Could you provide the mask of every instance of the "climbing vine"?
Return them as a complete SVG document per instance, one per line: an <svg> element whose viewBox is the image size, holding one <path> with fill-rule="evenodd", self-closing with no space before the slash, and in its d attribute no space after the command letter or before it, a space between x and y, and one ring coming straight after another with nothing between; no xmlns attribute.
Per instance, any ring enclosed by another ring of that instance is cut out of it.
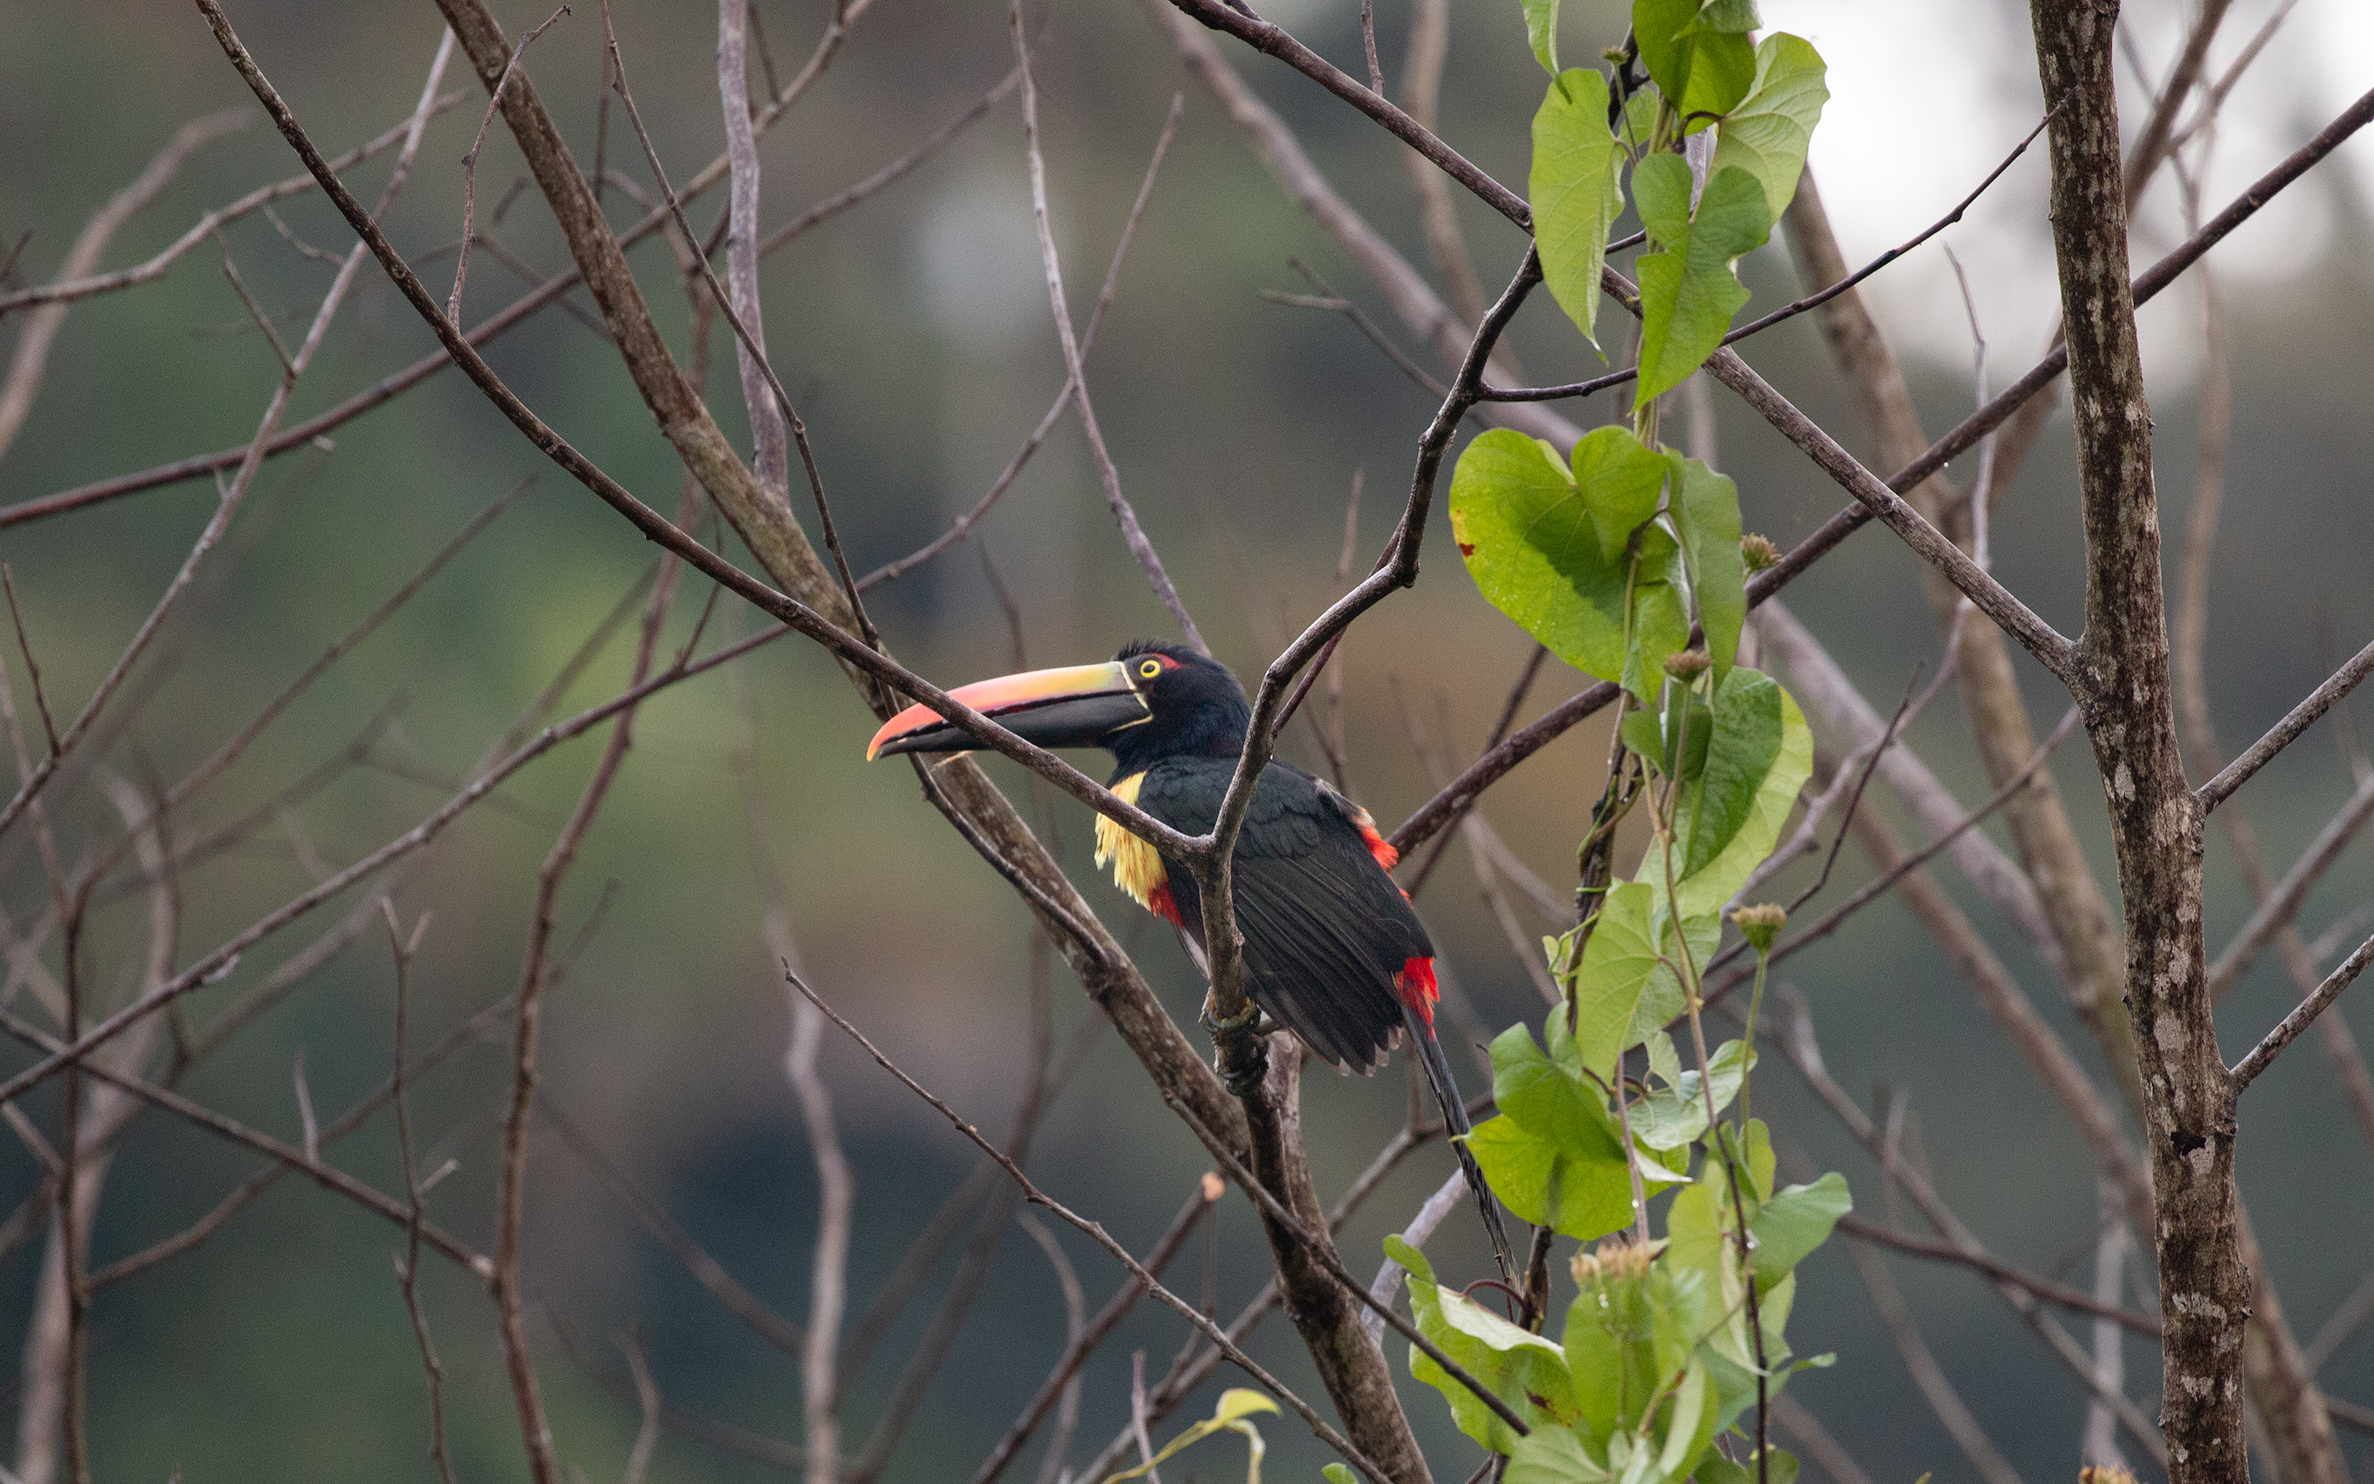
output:
<svg viewBox="0 0 2374 1484"><path fill-rule="evenodd" d="M1749 568L1770 561L1770 544L1743 534L1735 482L1658 441L1658 401L1714 354L1748 296L1735 260L1764 242L1794 191L1826 95L1823 61L1807 41L1781 33L1756 41L1753 0L1635 0L1630 40L1599 68L1558 69L1555 0L1524 0L1529 39L1552 80L1534 122L1530 199L1545 285L1603 359L1597 316L1611 235L1628 204L1642 226L1635 392L1628 422L1590 432L1568 453L1506 428L1477 436L1456 463L1449 501L1455 537L1482 594L1561 659L1624 690L1605 792L1581 847L1581 924L1544 947L1563 1000L1541 1027L1513 1026L1491 1046L1498 1115L1476 1129L1469 1144L1502 1202L1535 1226L1582 1244L1569 1258L1578 1292L1553 1340L1540 1268L1514 1321L1437 1282L1425 1257L1395 1237L1387 1251L1409 1269L1420 1330L1526 1421L1522 1434L1439 1363L1413 1350L1413 1373L1442 1391L1463 1431L1507 1458L1510 1484L1788 1481L1797 1466L1765 1436L1770 1398L1799 1366L1785 1338L1798 1265L1852 1205L1841 1175L1781 1188L1766 1126L1747 1114L1764 962L1786 913L1733 902L1774 847L1811 768L1811 737L1797 705L1774 679L1737 663ZM1723 941L1726 917L1759 959L1743 1036L1709 1046L1703 972ZM1638 814L1649 838L1633 876L1615 882L1608 867L1618 824Z"/></svg>

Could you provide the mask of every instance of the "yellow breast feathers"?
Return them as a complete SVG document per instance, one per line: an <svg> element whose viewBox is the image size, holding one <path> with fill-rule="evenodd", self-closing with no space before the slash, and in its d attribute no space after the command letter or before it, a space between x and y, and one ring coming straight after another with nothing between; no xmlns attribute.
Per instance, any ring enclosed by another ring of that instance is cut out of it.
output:
<svg viewBox="0 0 2374 1484"><path fill-rule="evenodd" d="M1100 814L1095 821L1095 863L1101 867L1111 862L1115 884L1140 905L1159 912L1155 899L1158 888L1167 900L1167 874L1156 848L1133 834L1112 819ZM1141 771L1111 785L1113 793L1123 801L1135 805L1145 776Z"/></svg>

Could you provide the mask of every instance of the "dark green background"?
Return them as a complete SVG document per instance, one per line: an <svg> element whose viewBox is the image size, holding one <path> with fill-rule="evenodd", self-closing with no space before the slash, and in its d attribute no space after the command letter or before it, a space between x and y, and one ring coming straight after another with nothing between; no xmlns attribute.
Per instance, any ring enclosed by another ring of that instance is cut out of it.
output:
<svg viewBox="0 0 2374 1484"><path fill-rule="evenodd" d="M1259 291L1308 292L1290 258L1357 298L1397 336L1351 263L1271 183L1134 7L1062 5L1048 19L1040 73L1052 197L1076 314L1083 318L1173 93L1187 90L1184 122L1089 365L1123 483L1208 637L1240 672L1253 673L1332 593L1347 491L1363 477L1360 562L1373 556L1433 404L1338 316L1264 302ZM526 474L538 485L384 631L346 661L174 825L218 827L363 735L382 716L369 764L344 769L295 812L318 848L345 865L434 807L651 561L616 517L544 463L459 377L448 374L266 471L147 671L135 720L105 752L121 772L173 778L219 742L472 515ZM553 995L544 1089L744 1282L793 1317L804 1314L815 1178L781 1065L789 1021L759 924L733 682L719 675L656 699L640 716L634 753L563 897L563 939L600 920ZM970 506L1060 384L1032 237L1019 110L1011 99L913 177L771 258L763 273L774 362L805 412L853 564L862 572L913 548ZM104 1295L92 1318L91 1433L98 1477L206 1481L431 1478L422 1380L388 1257L398 1235L356 1208L296 1181L192 1253ZM1029 937L1007 887L921 801L904 766L866 766L870 719L831 665L797 641L744 665L772 807L760 823L811 980L905 1065L989 1130L1001 1128L1028 1048ZM2330 250L2277 283L2252 280L2227 306L2237 407L2226 532L2212 586L2214 705L2229 748L2256 734L2369 633L2366 213L2335 169L2297 188L2324 197ZM1936 1180L1994 1251L2035 1270L2089 1282L2093 1182L2048 1100L1899 908L1803 955L1787 977L1810 997L1840 1080L1906 1097ZM797 1368L719 1310L559 1143L539 1138L529 1274L562 1456L612 1478L634 1434L613 1335L637 1330L670 1401L776 1438L796 1435ZM0 233L39 282L179 122L249 100L191 7L0 4ZM0 503L247 439L278 371L206 245L161 282L70 314L38 403L0 468ZM947 683L1014 667L980 551L1012 588L1030 664L1076 663L1168 630L1119 541L1075 422L1052 440L975 542L874 596L872 608L908 662ZM1408 718L1463 761L1480 744L1528 642L1474 595L1437 516L1416 590L1364 620L1343 652L1353 774L1359 796L1390 826L1430 793ZM887 0L858 27L808 101L762 143L768 226L902 154L1010 67L1002 7ZM600 745L583 740L525 772L438 846L398 900L434 915L416 971L416 1047L514 987L535 877ZM2302 1339L2358 1284L2374 1256L2368 1154L2312 1045L2294 1050L2244 1107L2242 1186ZM212 509L203 480L0 533L54 706L78 708ZM371 936L189 1079L193 1094L282 1137L296 1138L295 1055L326 1117L386 1075L393 981ZM1032 1159L1048 1188L1142 1251L1205 1161L1108 1033L1055 1109ZM231 16L316 138L333 152L399 120L417 93L438 21L429 5L235 4ZM1005 1426L1063 1342L1056 1288L1036 1247L1014 1231L889 1475L962 1478ZM2003 1451L2032 1478L2066 1477L2082 1412L2077 1389L1982 1283L1960 1271L1891 1260L1932 1345ZM1833 1251L1806 1264L1792 1339L1837 1353L1795 1387L1878 1480L1968 1475L1913 1390L1844 1261ZM847 1045L828 1041L824 1062L858 1175L853 1310L976 1157L946 1126ZM600 337L549 311L489 358L559 429L649 502L672 508L681 471ZM1853 540L1788 598L1883 708L1939 650L1910 556L1876 527ZM135 1126L108 1188L95 1243L104 1263L195 1220L252 1167L252 1157L150 1114ZM1521 184L1540 77L1514 6L1459 7L1443 131L1481 167ZM627 4L618 16L630 80L674 178L720 147L709 8ZM1282 67L1229 52L1344 191L1414 262L1424 262L1400 147ZM524 1472L489 1308L477 1284L434 1269L432 1311L463 1478ZM1997 570L2050 621L2081 622L2072 470L2064 420L2005 494ZM415 1105L428 1163L459 1160L432 1213L468 1241L488 1243L503 1050L458 1057ZM1508 840L1560 890L1597 789L1596 728L1552 747L1491 799ZM1452 976L1493 1028L1540 1011L1456 846L1420 901ZM1769 430L1717 393L1722 466L1739 480L1748 525L1786 544L1843 496ZM212 206L297 168L262 121L198 154L159 202L117 237L109 266L136 261ZM192 959L309 880L278 828L268 828L186 881L181 961ZM365 271L291 417L308 415L410 361L430 339L382 279ZM447 85L472 90L433 130L389 225L437 292L450 282L459 163L481 105L458 59ZM1367 1082L1315 1077L1305 1098L1322 1188L1332 1191L1404 1116L1400 1070ZM2279 867L2347 793L2328 725L2241 796ZM1167 934L1090 878L1087 814L1049 802L1064 856L1178 1015L1193 1014L1197 986ZM528 68L583 160L596 120L600 21L591 7L555 26ZM292 336L330 279L258 217L228 233L245 278ZM1843 1169L1868 1216L1885 1219L1875 1168L1820 1114L1777 1058L1756 1101L1823 1168ZM1854 448L1868 446L1810 325L1758 341L1751 359ZM1128 1354L1166 1365L1183 1327L1150 1308L1090 1370L1077 1460L1127 1416ZM1433 1149L1400 1172L1343 1242L1363 1270L1449 1166ZM2189 375L2157 395L2166 529L2189 503L2195 444ZM858 1379L844 1413L853 1449L878 1414L952 1263ZM1528 374L1586 375L1597 364L1538 294L1512 334ZM1968 801L1986 793L1949 693L1912 729L1912 741ZM1232 1196L1219 1216L1217 1285L1232 1313L1261 1284L1265 1252ZM777 1470L676 1434L662 1441L655 1480L766 1478ZM1911 361L1932 428L1968 407L1965 345L1924 348ZM93 978L110 992L135 970L142 904L127 898L98 919ZM2230 1050L2264 1029L2292 997L2270 963L2241 986L2221 1017ZM531 191L491 229L542 273L566 263ZM2081 1045L2050 974L1955 883L2032 996ZM21 826L0 850L8 910L21 924L47 892ZM1497 287L1524 246L1500 219L1462 208L1486 284ZM2001 188L2017 208L1993 228L2042 242L2042 165L2026 160ZM822 7L764 0L779 71L797 67ZM633 259L680 355L687 314L656 241ZM2365 899L2362 852L2332 872L2302 921L2313 932ZM1474 1466L1436 1396L1409 1404L1445 1478ZM1268 1424L1270 1478L1308 1479L1324 1457L1295 1425ZM1303 12L1297 28L1358 72L1356 8ZM87 785L53 801L69 856L113 817ZM38 1244L0 1263L0 1335L19 1336ZM1766 249L1741 265L1759 313L1799 291L1784 255ZM397 1187L383 1118L335 1157L360 1177ZM2082 746L2055 763L2079 825L2106 864ZM1568 60L1586 60L1621 28L1609 7L1569 4ZM496 128L479 165L481 222L521 173ZM473 259L467 317L491 313L519 282L488 253ZM626 673L615 641L562 700L564 713L614 693ZM2325 1369L2336 1394L2374 1403L2363 1336ZM304 940L252 953L229 982L196 997L201 1020ZM341 252L351 240L315 197L283 211L290 228ZM1432 1249L1447 1272L1481 1271L1473 1224L1455 1220ZM2211 946L2247 905L2212 849ZM1255 1352L1316 1394L1286 1326L1272 1321ZM713 357L713 406L737 440L743 424L729 355ZM0 1143L0 1196L29 1190L36 1168L14 1140ZM1066 1234L1093 1304L1116 1278L1099 1252ZM1379 6L1380 42L1396 79L1407 19ZM1232 1442L1189 1457L1198 1476L1236 1477ZM1090 1014L1060 970L1049 976L1059 1024ZM614 109L608 159L647 178ZM2154 1409L2144 1345L2129 1342L2130 1390ZM2040 727L2060 714L2047 679L2029 668ZM1996 337L1997 382L2034 332ZM689 635L702 595L680 597L670 641ZM1581 682L1553 663L1537 709ZM711 633L741 634L751 615L723 606ZM2337 1012L2374 1037L2362 991ZM1618 410L1605 399L1570 410L1587 425Z"/></svg>

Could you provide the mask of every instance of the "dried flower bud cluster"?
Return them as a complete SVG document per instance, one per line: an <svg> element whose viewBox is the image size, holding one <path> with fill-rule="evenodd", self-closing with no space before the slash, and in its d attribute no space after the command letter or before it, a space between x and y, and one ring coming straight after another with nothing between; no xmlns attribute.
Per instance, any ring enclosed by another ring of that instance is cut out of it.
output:
<svg viewBox="0 0 2374 1484"><path fill-rule="evenodd" d="M1764 571L1778 564L1781 554L1775 543L1763 535L1750 533L1741 539L1740 548L1745 567L1751 573Z"/></svg>
<svg viewBox="0 0 2374 1484"><path fill-rule="evenodd" d="M1691 680L1706 670L1712 662L1708 653L1704 648L1692 648L1672 654L1664 661L1664 669L1668 675L1686 682Z"/></svg>
<svg viewBox="0 0 2374 1484"><path fill-rule="evenodd" d="M1766 903L1740 907L1731 913L1732 921L1758 955L1767 954L1789 917L1786 909L1778 904Z"/></svg>
<svg viewBox="0 0 2374 1484"><path fill-rule="evenodd" d="M1668 1244L1662 1240L1644 1244L1621 1237L1605 1240L1592 1252L1578 1252L1572 1261L1572 1272L1578 1286L1588 1289L1601 1282L1621 1283L1638 1281L1646 1277L1652 1264Z"/></svg>

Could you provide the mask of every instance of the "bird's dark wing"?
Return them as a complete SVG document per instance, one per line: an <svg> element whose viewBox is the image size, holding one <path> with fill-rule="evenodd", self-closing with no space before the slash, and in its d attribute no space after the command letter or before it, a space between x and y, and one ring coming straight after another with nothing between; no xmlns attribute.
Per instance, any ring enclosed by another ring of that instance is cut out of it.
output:
<svg viewBox="0 0 2374 1484"><path fill-rule="evenodd" d="M1404 1022L1396 982L1409 960L1432 958L1432 946L1406 899L1377 862L1344 800L1298 769L1274 763L1264 773L1246 818L1235 858L1235 896L1252 996L1258 1005L1338 1068L1367 1070L1383 1063ZM1138 803L1166 823L1198 833L1209 829L1232 769L1224 760L1180 759L1155 765L1141 789ZM1170 865L1171 892L1191 933L1201 933L1200 899L1185 868Z"/></svg>

